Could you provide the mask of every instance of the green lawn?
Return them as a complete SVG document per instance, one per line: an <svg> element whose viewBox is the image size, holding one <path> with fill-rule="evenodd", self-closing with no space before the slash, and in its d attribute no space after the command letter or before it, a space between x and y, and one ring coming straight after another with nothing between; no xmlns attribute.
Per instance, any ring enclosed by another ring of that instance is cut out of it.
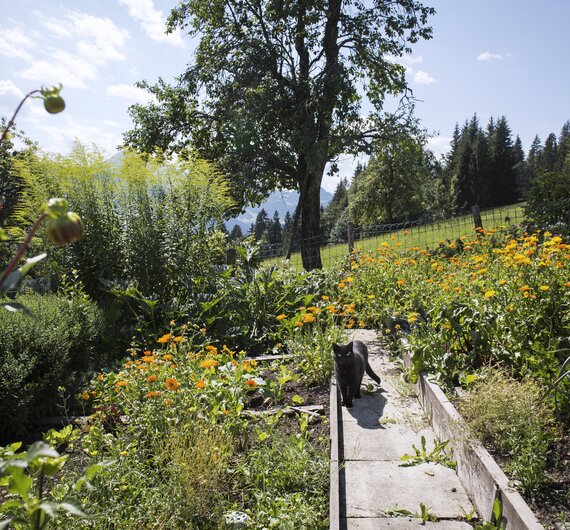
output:
<svg viewBox="0 0 570 530"><path fill-rule="evenodd" d="M355 234L355 250L362 252L376 249L382 242L389 242L393 244L399 244L403 249L412 247L433 248L443 241L448 240L453 241L461 236L474 234L474 224L471 214L431 223L397 230L397 225L392 225L391 231L388 225L377 225L377 234L370 236ZM483 211L481 213L483 228L488 229L493 229L511 224L519 224L523 219L524 203ZM324 268L333 268L345 259L348 253L348 244L327 245L320 249ZM298 269L302 269L300 252L291 256L290 265ZM277 257L262 261L266 265L283 264L283 257Z"/></svg>

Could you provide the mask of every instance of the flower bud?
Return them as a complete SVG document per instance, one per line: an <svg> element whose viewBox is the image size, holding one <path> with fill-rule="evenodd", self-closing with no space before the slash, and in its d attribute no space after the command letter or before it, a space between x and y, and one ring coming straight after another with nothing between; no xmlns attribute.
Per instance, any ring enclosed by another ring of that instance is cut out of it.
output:
<svg viewBox="0 0 570 530"><path fill-rule="evenodd" d="M54 245L59 246L70 244L81 239L83 235L83 227L80 216L73 212L67 212L53 219L50 219L47 228L47 235Z"/></svg>

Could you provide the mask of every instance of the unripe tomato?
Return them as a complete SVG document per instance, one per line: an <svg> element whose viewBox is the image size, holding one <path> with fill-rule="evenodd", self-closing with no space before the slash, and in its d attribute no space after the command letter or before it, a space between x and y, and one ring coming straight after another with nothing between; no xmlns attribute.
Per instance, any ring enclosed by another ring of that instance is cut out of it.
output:
<svg viewBox="0 0 570 530"><path fill-rule="evenodd" d="M73 212L68 212L54 219L50 219L47 228L47 234L52 243L57 246L62 246L72 243L81 239L83 235L83 227L80 216Z"/></svg>
<svg viewBox="0 0 570 530"><path fill-rule="evenodd" d="M59 113L64 110L65 106L65 102L61 96L57 95L50 95L44 98L44 106L47 112L53 114Z"/></svg>

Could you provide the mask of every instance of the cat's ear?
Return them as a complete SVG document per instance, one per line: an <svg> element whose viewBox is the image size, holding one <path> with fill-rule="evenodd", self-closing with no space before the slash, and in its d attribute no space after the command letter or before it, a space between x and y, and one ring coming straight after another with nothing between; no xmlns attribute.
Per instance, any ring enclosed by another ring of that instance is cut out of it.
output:
<svg viewBox="0 0 570 530"><path fill-rule="evenodd" d="M333 352L336 354L338 354L340 350L340 346L335 343L333 343L332 346Z"/></svg>
<svg viewBox="0 0 570 530"><path fill-rule="evenodd" d="M353 349L353 343L352 341L348 344L347 345L347 349L351 352L355 351Z"/></svg>

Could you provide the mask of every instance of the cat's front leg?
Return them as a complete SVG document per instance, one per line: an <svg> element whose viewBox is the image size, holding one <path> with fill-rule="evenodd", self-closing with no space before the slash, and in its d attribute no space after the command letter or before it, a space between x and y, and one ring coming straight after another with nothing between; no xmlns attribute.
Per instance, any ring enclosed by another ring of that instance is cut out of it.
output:
<svg viewBox="0 0 570 530"><path fill-rule="evenodd" d="M344 403L343 403L346 407L347 408L352 408L353 406L354 389L353 389L349 386L348 385L346 399L344 399Z"/></svg>
<svg viewBox="0 0 570 530"><path fill-rule="evenodd" d="M347 402L348 398L348 389L347 385L344 385L340 384L339 387L342 398L341 403L342 406L345 406Z"/></svg>

